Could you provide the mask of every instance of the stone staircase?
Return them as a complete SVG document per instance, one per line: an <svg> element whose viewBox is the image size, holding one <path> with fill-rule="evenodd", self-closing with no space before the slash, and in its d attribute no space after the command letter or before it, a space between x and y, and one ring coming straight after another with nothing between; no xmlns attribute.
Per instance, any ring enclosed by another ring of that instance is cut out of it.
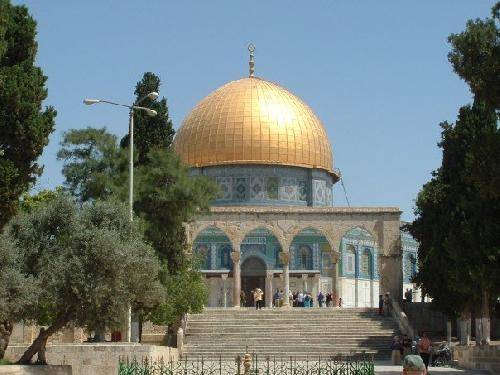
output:
<svg viewBox="0 0 500 375"><path fill-rule="evenodd" d="M376 309L356 308L311 308L265 309L258 311L246 308L234 309L220 309L210 308L199 314L189 315L185 335L184 356L190 357L219 358L233 359L238 355L243 355L247 349L250 353L280 357L293 356L297 358L327 356L364 352L374 354L376 359L389 359L392 336L398 333L397 325L392 318L379 316Z"/></svg>

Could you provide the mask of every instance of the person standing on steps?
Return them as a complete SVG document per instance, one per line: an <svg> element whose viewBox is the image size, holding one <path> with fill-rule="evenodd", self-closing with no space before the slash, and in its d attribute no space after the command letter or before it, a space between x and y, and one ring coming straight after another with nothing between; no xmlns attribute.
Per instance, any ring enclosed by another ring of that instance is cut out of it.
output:
<svg viewBox="0 0 500 375"><path fill-rule="evenodd" d="M320 291L317 297L318 303L318 307L322 308L323 306L324 300L325 298L322 292Z"/></svg>
<svg viewBox="0 0 500 375"><path fill-rule="evenodd" d="M260 310L262 309L263 299L263 292L260 288L256 288L253 294L256 310Z"/></svg>
<svg viewBox="0 0 500 375"><path fill-rule="evenodd" d="M240 307L245 307L246 305L246 296L244 291L242 290L241 289L240 298Z"/></svg>
<svg viewBox="0 0 500 375"><path fill-rule="evenodd" d="M378 313L381 317L383 315L384 305L384 300L383 295L379 295L379 306Z"/></svg>

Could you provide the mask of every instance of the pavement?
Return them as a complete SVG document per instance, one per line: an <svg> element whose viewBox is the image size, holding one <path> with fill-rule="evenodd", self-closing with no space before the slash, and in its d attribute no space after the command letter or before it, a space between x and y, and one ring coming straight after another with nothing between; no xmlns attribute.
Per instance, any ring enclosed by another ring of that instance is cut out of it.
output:
<svg viewBox="0 0 500 375"><path fill-rule="evenodd" d="M491 375L491 373L487 371L481 370L472 370L456 368L438 367L429 367L428 371L428 375L485 375ZM403 375L403 370L401 365L394 365L382 363L375 363L375 374L392 375Z"/></svg>

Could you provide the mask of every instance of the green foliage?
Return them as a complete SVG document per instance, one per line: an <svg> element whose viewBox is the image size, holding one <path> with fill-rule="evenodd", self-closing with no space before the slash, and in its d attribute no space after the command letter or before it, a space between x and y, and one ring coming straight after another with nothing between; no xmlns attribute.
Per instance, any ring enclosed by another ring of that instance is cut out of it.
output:
<svg viewBox="0 0 500 375"><path fill-rule="evenodd" d="M87 201L91 199L104 199L110 196L114 190L114 180L120 180L120 173L125 167L125 157L120 151L117 146L117 137L107 132L105 128L96 129L88 127L84 129L74 129L69 131L64 134L61 144L62 147L56 156L65 163L62 172L65 178L64 184L72 195L76 197L81 201Z"/></svg>
<svg viewBox="0 0 500 375"><path fill-rule="evenodd" d="M63 187L59 186L54 190L49 190L47 189L39 191L37 194L33 195L29 193L24 193L21 198L19 203L20 205L20 210L26 212L30 212L44 204L53 200L59 195L63 193Z"/></svg>
<svg viewBox="0 0 500 375"><path fill-rule="evenodd" d="M471 311L474 306L479 306L484 291L492 298L500 293L500 224L497 219L500 215L500 162L497 156L500 149L500 134L497 123L497 114L479 101L471 105L461 107L456 124L442 123L442 139L439 146L443 148L443 160L440 169L434 173L432 180L424 186L417 199L415 212L416 218L409 226L410 233L419 241L419 272L415 280L433 299L433 304L440 310L454 317L465 311Z"/></svg>
<svg viewBox="0 0 500 375"><path fill-rule="evenodd" d="M415 280L433 299L434 306L452 317L481 308L481 316L489 316L488 306L500 293L500 190L500 133L498 127L500 60L498 20L499 2L493 9L493 19L469 21L465 32L451 35L449 40L453 47L448 57L456 73L468 83L475 96L474 104L461 107L455 124L442 123L442 136L439 145L443 151L442 166L434 172L431 181L425 184L416 201L415 220L406 227L419 242L419 271Z"/></svg>
<svg viewBox="0 0 500 375"><path fill-rule="evenodd" d="M21 264L22 260L12 241L1 234L0 236L0 322L9 321L15 322L23 318L23 315L26 308L36 297L37 286L32 278L25 276L21 271Z"/></svg>
<svg viewBox="0 0 500 375"><path fill-rule="evenodd" d="M99 201L85 205L81 210L69 197L60 196L28 213L23 213L14 218L7 228L7 235L14 244L22 259L21 272L32 277L40 288L38 297L28 309L24 318L32 319L41 325L65 324L71 321L80 326L92 329L114 328L120 325L128 304L137 304L150 308L162 301L163 289L158 279L159 263L153 249L142 240L141 232L136 224L129 222L126 207L120 204Z"/></svg>
<svg viewBox="0 0 500 375"><path fill-rule="evenodd" d="M159 305L146 316L146 318L156 324L167 324L169 325L177 323L182 315L186 313L197 313L201 312L208 299L208 293L201 276L197 263L190 260L186 260L182 269L175 274L170 274L166 271L162 273L162 281L167 291L165 301Z"/></svg>
<svg viewBox="0 0 500 375"><path fill-rule="evenodd" d="M205 177L189 176L188 171L181 163L180 159L176 155L169 151L157 149L150 152L148 164L138 167L136 174L136 199L134 205L134 210L146 223L146 236L167 266L170 273L175 274L180 270L184 269L184 264L187 246L185 229L183 224L193 219L195 215L208 211L210 201L216 196L217 188L213 181Z"/></svg>
<svg viewBox="0 0 500 375"><path fill-rule="evenodd" d="M147 98L140 102L140 105L157 111L157 115L153 117L142 111L134 111L134 149L137 159L136 165L142 165L148 162L148 155L151 149L167 149L171 146L175 132L173 128L172 122L169 117L167 102L166 98L163 97L160 101ZM161 83L159 77L150 72L146 72L143 76L142 80L137 83L135 92L137 102L152 92L159 92ZM122 148L128 148L129 138L128 134L122 138L121 143Z"/></svg>
<svg viewBox="0 0 500 375"><path fill-rule="evenodd" d="M47 78L39 67L34 66L37 51L36 34L36 23L25 6L12 6L8 0L0 0L0 132L1 136L0 141L0 228L4 226L15 213L18 207L18 197L29 188L42 171L42 167L36 162L48 141L48 137L54 129L54 119L57 112L51 107L42 110L42 102L47 98L47 91L45 85Z"/></svg>
<svg viewBox="0 0 500 375"><path fill-rule="evenodd" d="M182 165L179 159L170 149L174 133L171 121L168 116L167 102L164 97L161 101L146 99L140 104L158 111L157 117L151 117L136 111L134 118L134 149L135 153L134 188L134 213L141 218L145 228L145 238L152 244L162 263L163 273L162 280L166 288L168 301L155 310L156 321L171 322L181 317L183 313L200 309L205 299L205 286L196 269L191 267L191 261L186 257L187 243L184 223L191 221L196 215L207 211L211 200L216 196L217 190L215 183L205 177L190 177L188 169ZM116 138L102 129L87 128L83 130L72 130L65 134L61 150L58 154L59 159L64 161L63 173L68 190L83 203L100 198L126 201L128 196L128 151L128 135L122 139L120 149L116 143ZM160 79L152 73L145 73L142 80L137 84L135 92L138 100L153 91L159 92ZM140 304L136 304L136 312L144 316L148 311ZM179 289L179 285L185 285L187 289L183 288Z"/></svg>
<svg viewBox="0 0 500 375"><path fill-rule="evenodd" d="M493 9L491 18L471 20L467 22L466 30L458 34L453 34L449 37L449 41L452 45L452 50L449 54L448 57L456 73L469 84L472 91L477 99L484 101L493 108L500 109L500 35L498 27L500 3L497 3Z"/></svg>

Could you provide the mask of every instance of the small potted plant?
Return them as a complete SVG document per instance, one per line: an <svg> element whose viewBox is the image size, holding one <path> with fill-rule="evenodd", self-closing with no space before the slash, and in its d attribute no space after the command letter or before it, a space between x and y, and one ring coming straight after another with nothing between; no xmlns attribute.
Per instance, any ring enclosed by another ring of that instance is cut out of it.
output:
<svg viewBox="0 0 500 375"><path fill-rule="evenodd" d="M404 357L403 362L403 374L406 375L426 375L426 369L422 359L419 355L408 355Z"/></svg>

